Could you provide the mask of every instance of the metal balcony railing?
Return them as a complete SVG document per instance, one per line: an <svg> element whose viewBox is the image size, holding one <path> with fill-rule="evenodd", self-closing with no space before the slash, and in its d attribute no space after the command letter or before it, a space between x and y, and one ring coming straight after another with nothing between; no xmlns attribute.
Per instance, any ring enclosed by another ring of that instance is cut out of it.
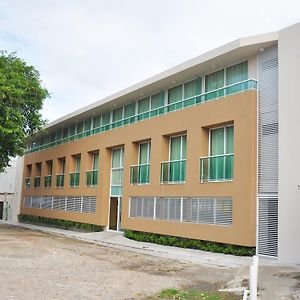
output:
<svg viewBox="0 0 300 300"><path fill-rule="evenodd" d="M243 81L229 85L223 87L218 89L207 92L187 98L181 100L173 103L169 104L141 113L113 122L91 129L54 141L48 143L43 145L39 145L35 146L31 149L26 150L26 153L30 153L43 150L52 147L71 141L76 140L100 133L119 127L134 123L174 111L188 107L208 102L209 101L214 100L233 94L243 92L249 90L257 90L257 81L254 79L248 79Z"/></svg>
<svg viewBox="0 0 300 300"><path fill-rule="evenodd" d="M209 181L210 182L229 181L233 180L234 160L234 155L232 154L225 154L221 155L218 155L203 157L200 158L200 180L201 182L205 182Z"/></svg>
<svg viewBox="0 0 300 300"><path fill-rule="evenodd" d="M36 188L36 189L40 187L41 181L41 177L39 176L35 176L34 179L34 188Z"/></svg>
<svg viewBox="0 0 300 300"><path fill-rule="evenodd" d="M80 172L71 172L73 173L69 173L70 185L70 187L75 187L79 186L80 176Z"/></svg>
<svg viewBox="0 0 300 300"><path fill-rule="evenodd" d="M47 175L45 176L44 177L44 187L46 188L50 188L52 183L52 175Z"/></svg>
<svg viewBox="0 0 300 300"><path fill-rule="evenodd" d="M56 187L60 188L63 187L64 187L64 174L57 174L56 177Z"/></svg>
<svg viewBox="0 0 300 300"><path fill-rule="evenodd" d="M186 174L186 159L182 159L184 160L177 160L161 162L161 183L183 183L185 182Z"/></svg>
<svg viewBox="0 0 300 300"><path fill-rule="evenodd" d="M98 170L88 170L87 172L86 170L85 181L85 185L88 186L97 186L98 182Z"/></svg>
<svg viewBox="0 0 300 300"><path fill-rule="evenodd" d="M25 187L27 190L30 189L31 183L31 179L32 178L29 177L25 178Z"/></svg>
<svg viewBox="0 0 300 300"><path fill-rule="evenodd" d="M130 168L130 183L133 184L145 184L149 183L150 169L150 164L140 164L138 165L132 165Z"/></svg>

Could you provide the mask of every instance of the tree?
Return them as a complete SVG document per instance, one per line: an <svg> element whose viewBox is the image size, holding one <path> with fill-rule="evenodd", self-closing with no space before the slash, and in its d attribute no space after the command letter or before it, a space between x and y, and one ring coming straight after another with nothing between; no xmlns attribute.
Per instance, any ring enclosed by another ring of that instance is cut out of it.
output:
<svg viewBox="0 0 300 300"><path fill-rule="evenodd" d="M23 60L17 57L15 53L8 53L5 51L0 51L0 172L4 171L5 167L9 166L10 159L19 155L23 155L25 147L26 138L40 129L44 123L40 111L42 108L44 100L49 96L47 89L42 86L39 72L32 66L27 65Z"/></svg>

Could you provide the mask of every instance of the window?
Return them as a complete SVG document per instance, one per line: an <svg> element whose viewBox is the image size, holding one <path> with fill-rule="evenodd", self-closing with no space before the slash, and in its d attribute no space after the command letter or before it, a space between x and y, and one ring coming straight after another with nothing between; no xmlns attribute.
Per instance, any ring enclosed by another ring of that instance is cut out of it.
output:
<svg viewBox="0 0 300 300"><path fill-rule="evenodd" d="M64 128L63 131L63 137L64 139L68 137L69 137L69 128Z"/></svg>
<svg viewBox="0 0 300 300"><path fill-rule="evenodd" d="M193 96L200 95L201 93L201 78L197 78L197 79L190 81L184 84L184 99L189 99L185 101L184 102L184 107L188 106L201 102L201 97L197 97L193 98Z"/></svg>
<svg viewBox="0 0 300 300"><path fill-rule="evenodd" d="M94 117L93 120L93 129L98 128L101 126L101 116L96 116L98 117Z"/></svg>
<svg viewBox="0 0 300 300"><path fill-rule="evenodd" d="M110 112L105 112L107 113L102 114L102 124L103 128L102 130L104 131L109 129L110 119Z"/></svg>
<svg viewBox="0 0 300 300"><path fill-rule="evenodd" d="M111 176L111 196L117 196L122 195L122 191L123 173L123 164L124 148L118 148L112 150L112 155Z"/></svg>
<svg viewBox="0 0 300 300"><path fill-rule="evenodd" d="M224 87L224 71L222 68L222 70L209 74L205 76L205 92L213 91L214 90Z"/></svg>
<svg viewBox="0 0 300 300"><path fill-rule="evenodd" d="M123 115L123 107L120 107L120 108L113 110L113 122L112 126L113 128L121 126L122 124L121 119L122 121Z"/></svg>
<svg viewBox="0 0 300 300"><path fill-rule="evenodd" d="M234 130L233 126L227 126L219 128L210 129L210 156L205 158L201 158L200 162L201 164L201 175L200 177L201 181L216 181L233 180L233 170L234 134Z"/></svg>
<svg viewBox="0 0 300 300"><path fill-rule="evenodd" d="M138 111L139 117L138 115L138 120L142 120L147 118L149 117L149 113L147 114L142 114L149 111L150 109L150 97L148 97L138 101Z"/></svg>
<svg viewBox="0 0 300 300"><path fill-rule="evenodd" d="M149 141L145 143L140 143L139 146L139 152L138 165L134 166L131 166L131 184L142 184L149 183L150 171L150 149L151 145Z"/></svg>
<svg viewBox="0 0 300 300"><path fill-rule="evenodd" d="M70 187L75 187L79 186L80 178L80 170L81 160L81 156L80 154L78 155L72 156L72 158L74 162L74 172L71 172L70 175Z"/></svg>
<svg viewBox="0 0 300 300"><path fill-rule="evenodd" d="M36 176L34 178L34 188L38 189L40 187L41 181L42 164L42 163L40 162L35 164L36 170Z"/></svg>
<svg viewBox="0 0 300 300"><path fill-rule="evenodd" d="M229 85L246 80L247 80L248 76L248 62L246 61L244 62L243 62L227 68L226 71L226 85Z"/></svg>
<svg viewBox="0 0 300 300"><path fill-rule="evenodd" d="M84 121L84 128L85 136L89 136L91 133L91 119L88 119Z"/></svg>
<svg viewBox="0 0 300 300"><path fill-rule="evenodd" d="M129 124L134 122L135 120L135 118L133 117L135 114L135 102L129 104L124 106L124 124ZM130 118L131 117L133 118Z"/></svg>
<svg viewBox="0 0 300 300"><path fill-rule="evenodd" d="M30 164L31 165L26 165L25 174L26 174L25 181L25 186L26 190L30 189L31 183L32 169L32 165Z"/></svg>
<svg viewBox="0 0 300 300"><path fill-rule="evenodd" d="M170 145L169 162L162 162L161 179L162 183L179 183L185 181L186 169L186 135L170 137Z"/></svg>
<svg viewBox="0 0 300 300"><path fill-rule="evenodd" d="M157 220L172 221L190 223L199 224L222 225L232 225L232 199L229 197L219 197L215 198L209 197L193 197L179 198L157 197L130 197L129 216L131 217L149 219Z"/></svg>
<svg viewBox="0 0 300 300"><path fill-rule="evenodd" d="M44 178L44 187L46 188L50 188L51 186L52 177L53 165L53 160L50 160L46 161L46 174L47 174Z"/></svg>
<svg viewBox="0 0 300 300"><path fill-rule="evenodd" d="M161 92L151 96L150 107L151 112L150 115L152 117L164 113L164 107L163 109L164 103L164 99L165 95L164 91L161 91Z"/></svg>
<svg viewBox="0 0 300 300"><path fill-rule="evenodd" d="M83 136L83 133L82 135L84 128L84 124L85 123L81 122L77 124L77 134L79 138Z"/></svg>
<svg viewBox="0 0 300 300"><path fill-rule="evenodd" d="M99 156L99 152L97 151L95 152L88 153L90 154L88 155L92 155L92 169L87 171L86 172L86 186L97 186L98 182L98 174Z"/></svg>
<svg viewBox="0 0 300 300"><path fill-rule="evenodd" d="M182 100L183 94L182 84L172 88L168 90L168 104L171 104L179 101ZM168 111L172 111L182 107L182 103L178 103L180 104L169 105L168 110Z"/></svg>
<svg viewBox="0 0 300 300"><path fill-rule="evenodd" d="M65 157L61 158L60 159L59 157L58 162L60 173L56 175L56 187L59 188L63 187L64 185L64 177L66 161Z"/></svg>
<svg viewBox="0 0 300 300"><path fill-rule="evenodd" d="M216 98L224 96L224 89L220 89L224 87L224 69L221 70L210 74L209 74L205 76L205 92L208 93L205 96L205 100L215 99ZM209 93L206 92L211 92Z"/></svg>

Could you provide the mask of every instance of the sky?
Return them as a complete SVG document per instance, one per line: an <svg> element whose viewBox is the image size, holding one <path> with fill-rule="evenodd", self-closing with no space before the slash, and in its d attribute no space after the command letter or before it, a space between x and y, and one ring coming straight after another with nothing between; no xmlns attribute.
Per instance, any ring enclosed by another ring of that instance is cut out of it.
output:
<svg viewBox="0 0 300 300"><path fill-rule="evenodd" d="M42 83L52 95L45 102L42 112L43 118L52 121L64 115L96 101L194 57L238 38L278 30L300 21L300 0L277 1L273 0L253 0L249 1L235 0L212 0L208 1L198 0L67 0L0 0L0 49L15 53L40 72Z"/></svg>

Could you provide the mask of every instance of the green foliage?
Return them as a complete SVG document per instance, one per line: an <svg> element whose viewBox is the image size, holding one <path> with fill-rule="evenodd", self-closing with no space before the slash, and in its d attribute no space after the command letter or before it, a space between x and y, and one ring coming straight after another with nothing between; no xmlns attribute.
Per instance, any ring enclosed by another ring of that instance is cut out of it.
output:
<svg viewBox="0 0 300 300"><path fill-rule="evenodd" d="M172 288L168 289L166 289L162 291L155 297L149 298L152 299L170 299L191 300L236 300L240 299L240 297L234 294L215 291L216 292L204 292L199 290L193 289L192 289L185 291L180 290Z"/></svg>
<svg viewBox="0 0 300 300"><path fill-rule="evenodd" d="M51 227L55 227L65 229L69 229L81 231L95 232L96 231L102 231L103 229L101 226L87 223L83 223L72 221L59 219L49 218L40 216L21 214L18 217L19 222L34 224L39 225L47 225Z"/></svg>
<svg viewBox="0 0 300 300"><path fill-rule="evenodd" d="M124 235L125 237L138 241L154 243L162 245L179 247L184 248L196 249L206 251L219 253L230 254L238 256L251 256L255 255L255 248L235 245L228 245L214 242L199 240L190 239L171 236L161 235L157 234L126 230Z"/></svg>
<svg viewBox="0 0 300 300"><path fill-rule="evenodd" d="M190 300L221 300L224 298L219 295L214 293L202 292L197 290L193 290L183 291L175 289L166 289L162 291L161 291L159 295L159 298L164 299L171 299Z"/></svg>
<svg viewBox="0 0 300 300"><path fill-rule="evenodd" d="M19 58L13 53L9 54L4 51L0 51L0 173L9 165L10 158L19 155L23 155L26 137L40 129L43 123L40 112L42 108L43 102L49 95L48 91L41 85L39 72L32 66L28 66L24 61Z"/></svg>

